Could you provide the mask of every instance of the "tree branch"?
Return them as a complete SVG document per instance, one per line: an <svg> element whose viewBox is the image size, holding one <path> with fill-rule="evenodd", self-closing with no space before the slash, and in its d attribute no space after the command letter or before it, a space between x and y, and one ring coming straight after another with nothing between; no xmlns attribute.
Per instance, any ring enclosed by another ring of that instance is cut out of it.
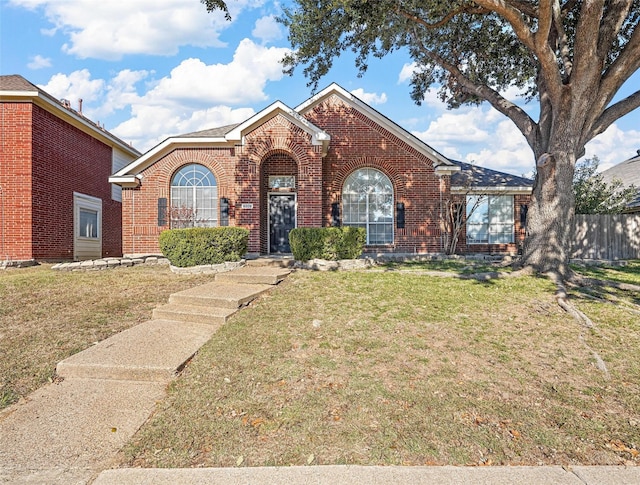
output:
<svg viewBox="0 0 640 485"><path fill-rule="evenodd" d="M640 67L640 28L637 25L630 39L620 54L606 71L603 76L600 84L599 95L601 106L601 110L605 108L619 89Z"/></svg>
<svg viewBox="0 0 640 485"><path fill-rule="evenodd" d="M557 0L553 0L549 1L540 2L538 18L538 29L534 36L535 42L538 46L542 45L548 41L550 34L551 27L553 23L553 12L556 8Z"/></svg>
<svg viewBox="0 0 640 485"><path fill-rule="evenodd" d="M533 53L540 63L540 69L553 104L558 104L561 98L563 80L558 69L556 56L554 51L548 40L548 34L545 38L534 36L529 27L522 18L523 12L516 7L516 3L509 3L504 0L474 0L476 4L480 5L496 13L505 19L511 26L515 34L525 46ZM547 25L551 20L551 9L545 9L545 18L541 18L541 12L538 8L538 16L539 25Z"/></svg>
<svg viewBox="0 0 640 485"><path fill-rule="evenodd" d="M463 5L449 12L439 20L435 22L429 22L413 13L411 13L402 8L401 4L398 4L396 12L400 15L428 29L436 29L445 25L456 16L462 13L476 14L479 15L489 13L489 10L482 8L474 8L469 5Z"/></svg>
<svg viewBox="0 0 640 485"><path fill-rule="evenodd" d="M610 125L623 116L640 107L640 89L634 93L604 110L594 123L590 131L584 136L584 144L606 130Z"/></svg>
<svg viewBox="0 0 640 485"><path fill-rule="evenodd" d="M484 84L478 84L472 81L456 66L425 46L420 39L415 29L411 34L415 43L425 55L435 63L447 71L464 87L466 91L479 97L487 101L498 111L506 116L513 121L525 137L532 148L534 147L539 135L536 123L531 119L527 113L515 104L509 101L505 98L497 91Z"/></svg>
<svg viewBox="0 0 640 485"><path fill-rule="evenodd" d="M623 50L607 70L601 79L598 91L591 103L591 115L587 122L587 126L591 125L591 129L586 131L589 137L586 141L601 133L620 117L639 107L638 102L640 90L611 106L607 107L620 88L640 67L640 27L636 27L631 37Z"/></svg>
<svg viewBox="0 0 640 485"><path fill-rule="evenodd" d="M554 26L557 32L558 48L564 67L564 79L566 80L570 77L572 69L572 62L570 58L570 51L568 45L566 32L563 25L563 21L562 10L559 4L559 0L553 2L553 16Z"/></svg>
<svg viewBox="0 0 640 485"><path fill-rule="evenodd" d="M574 90L582 92L588 91L592 84L595 77L599 78L604 68L605 58L598 58L597 52L598 42L598 34L600 26L600 20L603 14L605 0L583 1L576 29L573 60L574 61L571 80Z"/></svg>
<svg viewBox="0 0 640 485"><path fill-rule="evenodd" d="M633 0L618 0L610 3L605 15L600 23L600 28L598 34L598 43L597 50L598 58L605 59L613 44L628 14Z"/></svg>

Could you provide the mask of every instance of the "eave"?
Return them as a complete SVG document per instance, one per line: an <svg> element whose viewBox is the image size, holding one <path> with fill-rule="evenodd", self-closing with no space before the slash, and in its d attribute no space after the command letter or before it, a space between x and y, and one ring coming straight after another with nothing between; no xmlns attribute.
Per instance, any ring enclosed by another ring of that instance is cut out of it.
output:
<svg viewBox="0 0 640 485"><path fill-rule="evenodd" d="M13 102L32 103L53 114L60 119L107 145L113 148L117 148L123 151L133 158L138 157L142 154L133 147L109 132L100 128L94 123L75 111L62 106L58 101L44 94L40 91L6 91L0 91L0 101L5 102Z"/></svg>
<svg viewBox="0 0 640 485"><path fill-rule="evenodd" d="M522 186L474 186L470 187L464 186L451 186L451 193L459 195L472 194L503 194L507 195L528 194L532 194L532 187Z"/></svg>

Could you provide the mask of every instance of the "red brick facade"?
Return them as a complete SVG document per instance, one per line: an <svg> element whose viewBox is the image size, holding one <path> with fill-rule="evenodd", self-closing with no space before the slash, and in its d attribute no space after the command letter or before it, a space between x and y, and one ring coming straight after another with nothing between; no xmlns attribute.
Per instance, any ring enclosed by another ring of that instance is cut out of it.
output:
<svg viewBox="0 0 640 485"><path fill-rule="evenodd" d="M122 203L112 199L112 189L108 179L112 171L112 147L91 134L91 130L81 129L65 118L66 108L47 102L41 104L31 101L2 99L0 106L1 133L0 156L0 260L72 260L74 256L74 192L102 199L102 256L118 256L122 254ZM21 78L13 75L28 88L32 86Z"/></svg>
<svg viewBox="0 0 640 485"><path fill-rule="evenodd" d="M229 225L250 228L249 253L269 253L268 220L269 176L295 176L296 186L293 191L296 197L296 225L301 228L332 225L332 203L342 204L342 191L346 178L359 168L378 169L390 179L393 187L393 208L399 203L404 204L405 226L398 229L395 210L393 244L367 247L370 252L435 253L443 251L441 202L450 192L450 175L453 164L440 155L433 155L414 138L387 120L370 116L373 110L363 111L361 102L351 104L347 95L326 95L315 103L309 103L290 116L286 112L266 111L261 120L260 113L240 127L241 136L223 138L219 132L202 135L212 138L209 144L204 137L190 143L203 132L170 139L154 153L150 152L116 176L123 184L123 248L124 254L159 253L158 236L170 223L159 216L159 199L169 200L172 176L187 164L196 163L207 167L216 178L219 197L230 201ZM310 131L317 128L330 137L327 150L310 135ZM514 251L515 246L497 248L464 248L470 251Z"/></svg>

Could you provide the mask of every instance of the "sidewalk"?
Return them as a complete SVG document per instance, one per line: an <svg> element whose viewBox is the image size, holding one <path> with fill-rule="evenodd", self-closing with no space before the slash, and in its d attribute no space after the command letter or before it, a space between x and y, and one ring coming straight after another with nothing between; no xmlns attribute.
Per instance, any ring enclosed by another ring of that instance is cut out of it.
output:
<svg viewBox="0 0 640 485"><path fill-rule="evenodd" d="M304 485L311 484L334 485L415 485L426 484L449 485L548 485L636 485L640 483L640 467L627 468L621 467L573 467L566 470L560 466L537 467L418 467L311 466L303 467L224 468L218 469L125 469L104 471L93 485L140 485L144 484L165 485L183 484L196 485L244 485L248 484L273 485Z"/></svg>

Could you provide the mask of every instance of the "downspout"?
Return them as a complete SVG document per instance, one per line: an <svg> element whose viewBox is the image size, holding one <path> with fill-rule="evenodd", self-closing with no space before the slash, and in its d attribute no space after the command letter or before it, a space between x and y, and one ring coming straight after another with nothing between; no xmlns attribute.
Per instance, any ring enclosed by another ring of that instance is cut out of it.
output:
<svg viewBox="0 0 640 485"><path fill-rule="evenodd" d="M442 174L437 173L439 180L439 215L440 221L439 219L440 245L440 252L442 253L444 252L443 225L443 206L442 208L443 201Z"/></svg>
<svg viewBox="0 0 640 485"><path fill-rule="evenodd" d="M5 238L5 228L4 205L4 195L3 190L1 185L0 188L0 228L1 236L0 240L1 246L0 255L4 255L5 261L9 261L9 257L6 253Z"/></svg>
<svg viewBox="0 0 640 485"><path fill-rule="evenodd" d="M132 195L131 200L132 200L131 205L131 213L132 221L131 228L132 234L131 232L132 248L132 254L136 254L135 247L135 194L136 190L131 191Z"/></svg>

